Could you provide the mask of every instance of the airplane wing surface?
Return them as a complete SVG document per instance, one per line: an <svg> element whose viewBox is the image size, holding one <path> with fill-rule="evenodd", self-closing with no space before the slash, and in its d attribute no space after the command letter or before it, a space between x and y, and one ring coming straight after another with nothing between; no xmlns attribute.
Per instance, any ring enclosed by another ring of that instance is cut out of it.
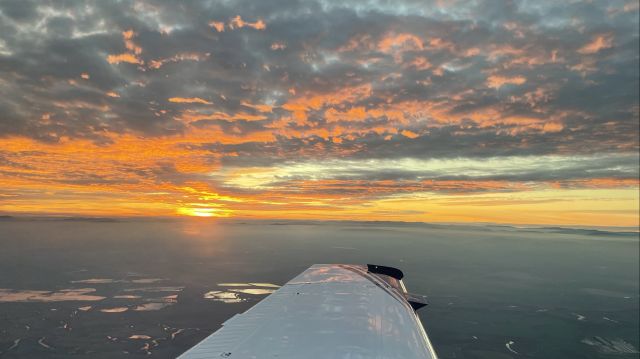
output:
<svg viewBox="0 0 640 359"><path fill-rule="evenodd" d="M422 297L408 294L402 282L402 272L396 268L372 265L315 264L244 313L238 314L226 321L220 329L181 355L178 359L197 359L216 358L247 359L254 358L309 359L333 358L338 359L436 359L436 355L415 310L425 305Z"/></svg>

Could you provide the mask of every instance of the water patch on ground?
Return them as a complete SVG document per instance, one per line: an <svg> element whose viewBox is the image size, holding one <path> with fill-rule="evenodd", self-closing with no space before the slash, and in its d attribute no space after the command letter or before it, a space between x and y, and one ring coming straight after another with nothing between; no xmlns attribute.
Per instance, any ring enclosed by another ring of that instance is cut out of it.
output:
<svg viewBox="0 0 640 359"><path fill-rule="evenodd" d="M45 342L45 337L43 337L38 340L38 344L43 347L47 349L53 349L53 347L46 343Z"/></svg>
<svg viewBox="0 0 640 359"><path fill-rule="evenodd" d="M248 282L250 283L219 283L218 287L230 287L230 289L222 290L213 290L204 294L204 299L212 300L227 303L238 303L248 300L240 296L239 294L259 295L267 295L276 291L281 286L270 283Z"/></svg>
<svg viewBox="0 0 640 359"><path fill-rule="evenodd" d="M246 300L239 297L238 293L221 291L209 291L203 295L204 299L208 299L225 303L238 303Z"/></svg>
<svg viewBox="0 0 640 359"><path fill-rule="evenodd" d="M132 309L135 311L148 311L159 310L174 304L176 303L168 302L151 302L149 303L145 303L137 306Z"/></svg>
<svg viewBox="0 0 640 359"><path fill-rule="evenodd" d="M520 354L512 348L515 343L514 341L510 341L506 343L505 346L509 351L515 354Z"/></svg>
<svg viewBox="0 0 640 359"><path fill-rule="evenodd" d="M102 278L87 278L89 279L74 280L69 283L79 284L77 283L88 284L101 284L122 283L147 284L157 283L166 280L159 278L150 278L128 279L124 279Z"/></svg>
<svg viewBox="0 0 640 359"><path fill-rule="evenodd" d="M576 318L577 320L582 321L586 320L586 316L576 313L572 313Z"/></svg>
<svg viewBox="0 0 640 359"><path fill-rule="evenodd" d="M117 280L106 278L91 278L89 279L71 281L70 283L76 284L80 283L85 284L104 284L120 282Z"/></svg>
<svg viewBox="0 0 640 359"><path fill-rule="evenodd" d="M65 289L58 291L25 290L0 289L0 302L50 302L73 301L99 301L104 299L106 297L88 294L97 291L93 288L82 288L78 289Z"/></svg>
<svg viewBox="0 0 640 359"><path fill-rule="evenodd" d="M232 292L248 294L255 295L263 295L270 294L276 291L274 290L276 289L255 288L247 288L243 289L231 289L230 291Z"/></svg>
<svg viewBox="0 0 640 359"><path fill-rule="evenodd" d="M108 313L120 313L128 311L129 308L127 307L115 307L113 308L106 308L100 309L101 312Z"/></svg>
<svg viewBox="0 0 640 359"><path fill-rule="evenodd" d="M142 296L134 295L117 295L112 298L117 299L140 299L141 297Z"/></svg>
<svg viewBox="0 0 640 359"><path fill-rule="evenodd" d="M129 339L139 340L137 339L146 340L151 339L153 338L147 335L134 334L134 335L129 336Z"/></svg>
<svg viewBox="0 0 640 359"><path fill-rule="evenodd" d="M163 286L161 287L148 287L132 288L124 289L125 292L177 292L181 291L185 288L181 286Z"/></svg>
<svg viewBox="0 0 640 359"><path fill-rule="evenodd" d="M15 349L17 346L18 348L19 343L21 342L22 338L17 338L19 339L14 340L13 344L6 350L9 351Z"/></svg>

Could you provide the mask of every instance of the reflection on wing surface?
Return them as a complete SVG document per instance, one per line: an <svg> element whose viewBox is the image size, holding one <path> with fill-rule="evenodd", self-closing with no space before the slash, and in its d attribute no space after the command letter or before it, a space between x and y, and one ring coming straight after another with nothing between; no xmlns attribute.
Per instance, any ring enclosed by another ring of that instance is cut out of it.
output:
<svg viewBox="0 0 640 359"><path fill-rule="evenodd" d="M402 282L402 272L394 268L370 265L317 264L312 266L246 312L235 316L224 323L222 328L180 356L181 359L228 358L381 358L426 359L437 357L414 309L423 306L423 298L408 294Z"/></svg>

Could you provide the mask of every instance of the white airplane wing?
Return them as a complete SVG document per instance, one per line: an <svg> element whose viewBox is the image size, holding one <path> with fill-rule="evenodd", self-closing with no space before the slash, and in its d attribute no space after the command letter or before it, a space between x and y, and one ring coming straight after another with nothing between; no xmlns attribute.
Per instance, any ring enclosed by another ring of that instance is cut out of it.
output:
<svg viewBox="0 0 640 359"><path fill-rule="evenodd" d="M238 314L226 321L220 329L181 355L179 359L227 358L234 359L272 358L289 359L362 359L366 358L387 359L436 359L436 355L415 310L425 305L422 297L408 294L402 282L403 273L396 268L372 265L315 264L244 313Z"/></svg>

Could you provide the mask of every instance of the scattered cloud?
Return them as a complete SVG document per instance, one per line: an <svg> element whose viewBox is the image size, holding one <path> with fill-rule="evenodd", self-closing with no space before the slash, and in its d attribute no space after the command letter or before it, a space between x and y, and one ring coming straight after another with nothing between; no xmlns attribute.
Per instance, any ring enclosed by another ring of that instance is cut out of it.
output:
<svg viewBox="0 0 640 359"><path fill-rule="evenodd" d="M468 193L520 197L538 191L598 190L598 207L610 191L626 191L631 204L637 196L637 168L631 164L638 152L639 85L637 1L559 3L552 1L494 2L485 0L462 4L372 1L325 2L321 0L241 2L194 2L181 6L124 1L58 5L25 1L0 4L0 210L63 210L96 211L112 207L123 213L193 213L221 215L306 213L319 216L321 207L356 216L397 196L428 207L419 197L427 193L452 199L466 188ZM329 164L338 159L343 166L304 173L282 171L293 164ZM424 170L448 159L468 164L456 169L464 178L443 170ZM558 167L526 172L536 162L559 158ZM481 176L469 172L485 161L501 163ZM406 208L413 213L433 216L445 210L430 208ZM514 171L510 177L498 169L502 165ZM388 165L395 161L407 165L406 170ZM390 213L392 207L376 208L377 213ZM596 205L580 196L583 206Z"/></svg>
<svg viewBox="0 0 640 359"><path fill-rule="evenodd" d="M233 29L237 29L245 27L249 27L253 28L257 30L264 30L266 29L266 25L262 20L258 20L254 22L249 22L242 19L240 15L238 15L234 17L229 21L229 28Z"/></svg>
<svg viewBox="0 0 640 359"><path fill-rule="evenodd" d="M124 63L139 64L143 64L144 62L133 54L127 53L122 53L124 54L112 55L108 55L107 58L107 62L111 64L118 64L124 62Z"/></svg>
<svg viewBox="0 0 640 359"><path fill-rule="evenodd" d="M107 55L107 61L111 64L117 64L123 62L135 64L142 64L145 62L138 57L142 52L142 48L137 45L133 40L133 37L137 35L133 30L122 31L122 35L125 47L129 52L124 53L115 55Z"/></svg>
<svg viewBox="0 0 640 359"><path fill-rule="evenodd" d="M209 26L213 28L218 32L224 32L225 28L225 26L224 22L218 21L210 21L209 24Z"/></svg>
<svg viewBox="0 0 640 359"><path fill-rule="evenodd" d="M213 103L212 102L196 97L190 98L176 97L172 97L168 99L169 102L176 103L190 103L207 104L209 105Z"/></svg>
<svg viewBox="0 0 640 359"><path fill-rule="evenodd" d="M492 75L487 78L487 86L493 88L499 89L501 87L505 85L521 85L526 82L526 78L522 76L506 77L504 76Z"/></svg>
<svg viewBox="0 0 640 359"><path fill-rule="evenodd" d="M593 37L592 41L588 43L579 49L578 52L582 54L594 54L604 49L608 49L613 47L613 34L605 34L603 35L597 35Z"/></svg>

